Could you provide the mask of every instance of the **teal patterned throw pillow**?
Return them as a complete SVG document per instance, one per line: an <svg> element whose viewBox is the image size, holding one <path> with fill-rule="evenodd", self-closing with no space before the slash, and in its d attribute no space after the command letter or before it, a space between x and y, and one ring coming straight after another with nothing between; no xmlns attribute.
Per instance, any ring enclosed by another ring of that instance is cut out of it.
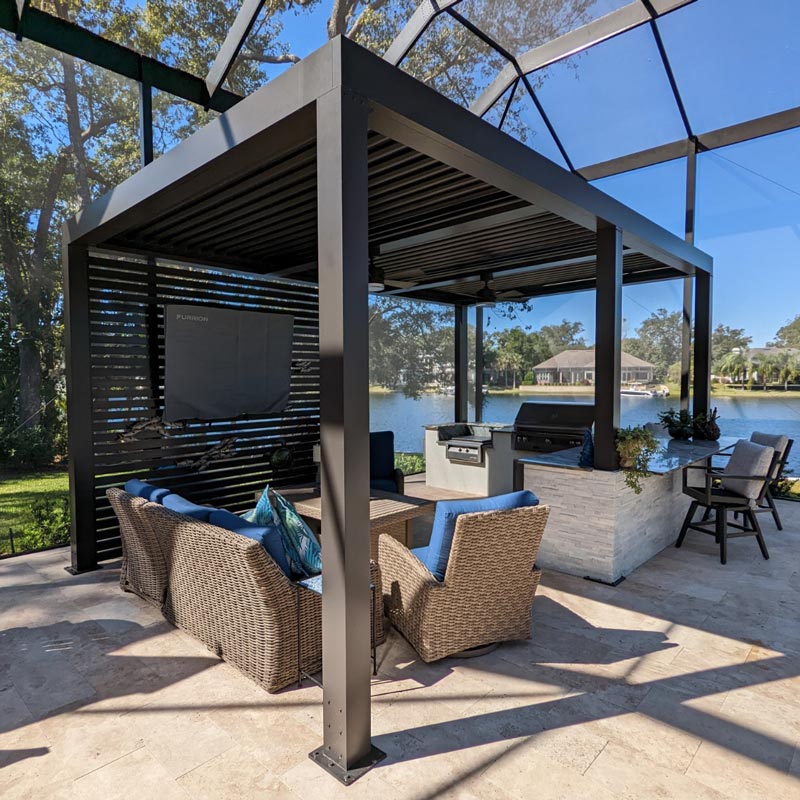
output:
<svg viewBox="0 0 800 800"><path fill-rule="evenodd" d="M270 484L267 484L255 508L241 515L244 520L262 526L266 526L279 524L276 515L269 497Z"/></svg>
<svg viewBox="0 0 800 800"><path fill-rule="evenodd" d="M281 525L284 546L292 568L299 567L296 571L300 576L307 577L319 574L322 570L320 547L313 533L291 504L277 492L273 491L276 512Z"/></svg>

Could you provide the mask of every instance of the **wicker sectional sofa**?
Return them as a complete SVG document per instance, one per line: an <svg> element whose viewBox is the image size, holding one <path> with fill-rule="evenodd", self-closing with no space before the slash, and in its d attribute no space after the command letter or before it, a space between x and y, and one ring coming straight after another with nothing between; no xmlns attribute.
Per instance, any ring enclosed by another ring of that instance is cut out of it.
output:
<svg viewBox="0 0 800 800"><path fill-rule="evenodd" d="M321 596L292 583L258 541L195 519L115 488L106 493L120 523L123 552L120 588L136 594L160 608L166 619L203 642L207 647L271 693L279 690L298 680L298 666L308 674L321 668ZM378 645L384 640L383 613L373 613L373 634ZM376 599L382 596L380 571L374 562L371 567Z"/></svg>

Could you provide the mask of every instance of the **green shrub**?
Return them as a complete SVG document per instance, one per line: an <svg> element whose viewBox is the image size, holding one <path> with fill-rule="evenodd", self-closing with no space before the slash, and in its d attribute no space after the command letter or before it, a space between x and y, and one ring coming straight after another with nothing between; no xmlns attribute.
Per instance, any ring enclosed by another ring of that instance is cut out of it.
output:
<svg viewBox="0 0 800 800"><path fill-rule="evenodd" d="M32 521L19 530L13 532L15 548L17 552L43 549L49 547L68 544L70 540L70 514L69 501L67 497L54 498L42 497L34 500L31 505L30 512Z"/></svg>
<svg viewBox="0 0 800 800"><path fill-rule="evenodd" d="M22 428L6 435L0 441L0 451L3 455L2 466L15 470L32 470L52 464L55 456L61 452L63 443L58 435L54 436L54 432L41 426L29 428Z"/></svg>
<svg viewBox="0 0 800 800"><path fill-rule="evenodd" d="M525 373L522 383L529 385L534 385L536 382L535 375L533 371L529 371Z"/></svg>
<svg viewBox="0 0 800 800"><path fill-rule="evenodd" d="M409 453L397 452L395 455L395 467L403 472L404 475L410 475L424 472L426 467L425 459L422 453Z"/></svg>

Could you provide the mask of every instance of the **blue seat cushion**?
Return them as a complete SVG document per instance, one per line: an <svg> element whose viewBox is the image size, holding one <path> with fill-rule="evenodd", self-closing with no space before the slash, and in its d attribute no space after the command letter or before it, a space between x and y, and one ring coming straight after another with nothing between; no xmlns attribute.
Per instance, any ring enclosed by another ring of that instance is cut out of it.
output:
<svg viewBox="0 0 800 800"><path fill-rule="evenodd" d="M375 490L397 493L398 491L398 487L396 483L393 479L372 479L370 482L370 489Z"/></svg>
<svg viewBox="0 0 800 800"><path fill-rule="evenodd" d="M395 458L394 449L394 435L392 431L370 432L370 479L389 479L393 476Z"/></svg>
<svg viewBox="0 0 800 800"><path fill-rule="evenodd" d="M170 490L156 486L156 485L137 479L129 479L124 486L124 491L137 497L143 498L151 502L159 503L162 502L164 497L170 494Z"/></svg>
<svg viewBox="0 0 800 800"><path fill-rule="evenodd" d="M162 503L166 508L204 522L208 521L210 514L218 509L212 507L199 505L192 502L175 493L167 494L163 499Z"/></svg>
<svg viewBox="0 0 800 800"><path fill-rule="evenodd" d="M323 589L322 576L321 572L320 574L299 580L295 583L300 586L321 596Z"/></svg>
<svg viewBox="0 0 800 800"><path fill-rule="evenodd" d="M423 565L427 565L427 559L429 548L428 546L410 549L410 551Z"/></svg>
<svg viewBox="0 0 800 800"><path fill-rule="evenodd" d="M521 507L538 505L538 499L531 491L523 490L493 497L463 500L439 501L436 507L434 522L430 541L426 555L425 565L437 580L443 581L445 576L457 520L460 515L479 512L510 510Z"/></svg>
<svg viewBox="0 0 800 800"><path fill-rule="evenodd" d="M272 558L285 575L290 576L290 571L279 527L275 525L262 526L248 522L241 517L226 510L212 510L208 520L210 524L217 526L258 541Z"/></svg>

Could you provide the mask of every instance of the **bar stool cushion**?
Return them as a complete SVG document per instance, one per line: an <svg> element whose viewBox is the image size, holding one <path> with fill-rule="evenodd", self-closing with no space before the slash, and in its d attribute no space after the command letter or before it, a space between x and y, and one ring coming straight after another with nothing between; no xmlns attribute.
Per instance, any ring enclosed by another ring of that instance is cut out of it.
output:
<svg viewBox="0 0 800 800"><path fill-rule="evenodd" d="M740 440L735 446L732 454L721 476L721 485L724 489L735 492L750 500L755 500L764 484L763 477L767 475L775 449L744 440ZM750 480L745 478L725 478L726 475L748 476L752 475L754 479Z"/></svg>
<svg viewBox="0 0 800 800"><path fill-rule="evenodd" d="M780 462L783 458L789 442L788 436L784 435L772 434L760 432L753 432L750 438L751 442L764 446L771 447L775 450L778 455L778 463L775 464L775 472L777 473L780 469ZM771 477L779 477L776 473Z"/></svg>

